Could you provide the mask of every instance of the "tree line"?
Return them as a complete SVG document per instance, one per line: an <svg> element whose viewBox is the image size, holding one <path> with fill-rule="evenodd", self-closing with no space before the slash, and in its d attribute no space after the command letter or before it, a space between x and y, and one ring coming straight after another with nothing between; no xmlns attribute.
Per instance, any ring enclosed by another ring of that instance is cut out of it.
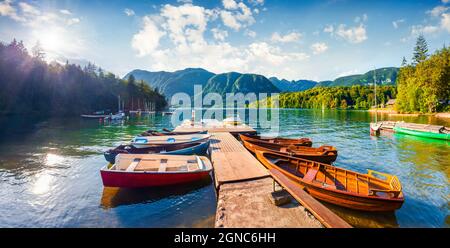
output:
<svg viewBox="0 0 450 248"><path fill-rule="evenodd" d="M408 64L405 58L403 58L402 66L397 79L398 94L396 104L396 108L399 112L412 113L410 112L431 113L445 111L450 111L449 103L450 97L450 49L444 46L443 48L438 50L430 56L428 53L428 48L427 43L423 35L420 35L417 40L411 64Z"/></svg>
<svg viewBox="0 0 450 248"><path fill-rule="evenodd" d="M44 52L36 45L32 50L32 54L29 54L23 43L15 40L8 44L0 42L0 114L21 114L38 113L42 115L75 115L102 110L110 110L114 112L118 110L118 96L123 102L125 109L131 109L132 105L137 106L137 102L152 103L158 110L164 108L167 104L164 96L143 81L137 82L133 80L122 80L112 73L107 72L91 63L83 67L66 62L65 66L57 62L47 63L44 59Z"/></svg>

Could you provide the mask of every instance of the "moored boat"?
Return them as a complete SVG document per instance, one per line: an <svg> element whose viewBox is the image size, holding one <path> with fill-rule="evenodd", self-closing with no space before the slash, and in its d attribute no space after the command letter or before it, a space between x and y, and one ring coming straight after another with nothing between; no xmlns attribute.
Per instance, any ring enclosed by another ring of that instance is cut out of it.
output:
<svg viewBox="0 0 450 248"><path fill-rule="evenodd" d="M119 154L116 159L116 163L105 166L100 171L104 187L140 188L143 187L166 186L192 182L208 177L212 167L211 163L207 157L200 156L167 155L145 154Z"/></svg>
<svg viewBox="0 0 450 248"><path fill-rule="evenodd" d="M400 208L404 201L401 184L396 176L369 170L367 174L363 174L325 164L303 159L279 154L274 152L260 151L256 151L256 155L260 162L264 164L267 168L278 170L300 187L305 189L312 196L320 200L345 207L353 209L368 211L393 211Z"/></svg>
<svg viewBox="0 0 450 248"><path fill-rule="evenodd" d="M207 141L211 136L207 134L193 134L191 135L179 135L157 136L140 136L136 137L131 141L131 145L137 148L144 148L146 147L157 146L175 144L183 144L197 142L203 142Z"/></svg>
<svg viewBox="0 0 450 248"><path fill-rule="evenodd" d="M436 139L445 140L450 140L450 128L442 126L434 125L419 124L411 123L397 123L394 128L395 133L399 133L406 134L420 137Z"/></svg>
<svg viewBox="0 0 450 248"><path fill-rule="evenodd" d="M315 148L314 147L296 146L287 146L278 144L270 143L265 143L254 141L243 140L243 143L246 148L254 154L256 150L265 151L269 151L276 152L281 154L305 159L323 163L330 164L336 160L338 153L335 147L329 146L323 146Z"/></svg>
<svg viewBox="0 0 450 248"><path fill-rule="evenodd" d="M249 141L252 142L252 141L267 144L278 144L287 146L289 145L300 146L304 146L311 147L312 145L312 141L308 138L300 138L296 139L290 138L268 137L266 137L255 135L249 135L243 134L241 135L240 136L241 140Z"/></svg>
<svg viewBox="0 0 450 248"><path fill-rule="evenodd" d="M115 159L118 154L155 154L180 155L205 155L209 147L210 141L208 140L204 142L196 142L181 144L173 144L157 146L142 148L137 148L132 145L121 145L113 149L108 150L104 154L105 159L109 162L113 164L115 163Z"/></svg>
<svg viewBox="0 0 450 248"><path fill-rule="evenodd" d="M207 134L207 131L203 131L185 132L178 132L172 131L165 129L163 129L163 132L158 131L156 130L152 130L150 129L140 134L140 136L160 136L179 135L183 135L202 134Z"/></svg>

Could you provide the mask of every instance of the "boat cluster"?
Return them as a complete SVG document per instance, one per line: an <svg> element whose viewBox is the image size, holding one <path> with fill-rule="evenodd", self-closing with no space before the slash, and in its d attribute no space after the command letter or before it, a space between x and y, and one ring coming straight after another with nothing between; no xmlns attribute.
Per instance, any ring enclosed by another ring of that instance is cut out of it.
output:
<svg viewBox="0 0 450 248"><path fill-rule="evenodd" d="M312 147L312 141L308 138L302 138L294 139L243 134L239 134L240 139L245 147L269 170L275 170L283 174L298 187L306 191L312 196L320 200L348 208L367 211L392 211L401 207L404 201L401 183L396 176L371 170L364 174L338 167L333 165L338 155L337 148L329 146ZM209 153L210 135L205 132L175 132L166 130L162 132L149 130L136 137L127 145L121 145L104 153L105 159L110 163L100 170L104 187L121 187L130 188L162 186L193 182L210 176L212 169L212 164L206 155Z"/></svg>

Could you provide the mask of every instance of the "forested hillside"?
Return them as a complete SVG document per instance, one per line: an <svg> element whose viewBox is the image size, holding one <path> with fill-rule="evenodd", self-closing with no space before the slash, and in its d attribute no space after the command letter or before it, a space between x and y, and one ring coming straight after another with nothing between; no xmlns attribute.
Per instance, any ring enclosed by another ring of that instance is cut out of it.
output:
<svg viewBox="0 0 450 248"><path fill-rule="evenodd" d="M155 103L158 109L163 108L166 104L164 97L152 89L144 82L130 82L117 78L114 74L106 72L90 63L85 68L72 64L47 63L44 59L45 54L38 48L34 49L31 56L22 43L14 40L9 44L0 43L0 114L20 114L37 113L41 115L73 115L108 109L118 111L118 95L124 102L126 108L131 104L131 100L144 100Z"/></svg>

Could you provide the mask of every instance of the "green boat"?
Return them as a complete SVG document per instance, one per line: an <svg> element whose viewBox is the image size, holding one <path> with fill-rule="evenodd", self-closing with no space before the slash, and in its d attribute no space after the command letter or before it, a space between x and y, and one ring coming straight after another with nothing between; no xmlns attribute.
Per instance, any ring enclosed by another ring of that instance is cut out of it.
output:
<svg viewBox="0 0 450 248"><path fill-rule="evenodd" d="M400 133L417 136L420 137L436 139L445 140L450 140L450 129L446 127L442 126L430 125L421 124L407 123L399 123L395 125L394 130L396 133Z"/></svg>

